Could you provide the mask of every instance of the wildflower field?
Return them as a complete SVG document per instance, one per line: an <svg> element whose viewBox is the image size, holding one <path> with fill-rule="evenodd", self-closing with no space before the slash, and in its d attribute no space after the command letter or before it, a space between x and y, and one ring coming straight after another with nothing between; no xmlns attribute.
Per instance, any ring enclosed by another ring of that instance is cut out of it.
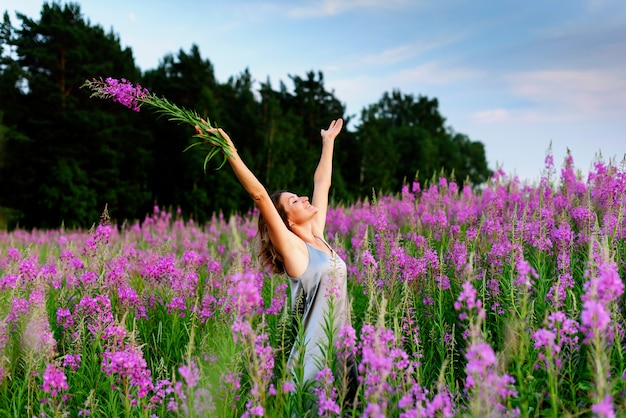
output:
<svg viewBox="0 0 626 418"><path fill-rule="evenodd" d="M322 369L315 384L305 388L287 374L286 359L297 340L286 277L262 272L255 257L256 213L226 219L218 216L204 226L158 208L141 222L113 226L105 217L90 230L18 230L0 233L0 417L235 417L244 416L485 417L588 416L609 417L626 415L625 313L624 309L626 174L623 168L597 160L587 178L577 177L571 156L558 171L548 155L545 172L537 184L526 184L499 171L481 192L444 180L407 185L401 194L328 209L327 238L348 264L353 326L341 329L325 350ZM356 358L359 378L356 396L350 398L343 369L349 356Z"/></svg>

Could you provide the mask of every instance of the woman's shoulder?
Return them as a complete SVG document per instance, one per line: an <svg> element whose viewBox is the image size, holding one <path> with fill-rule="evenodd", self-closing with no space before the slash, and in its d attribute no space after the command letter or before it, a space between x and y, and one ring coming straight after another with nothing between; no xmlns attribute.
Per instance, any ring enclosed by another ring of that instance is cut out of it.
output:
<svg viewBox="0 0 626 418"><path fill-rule="evenodd" d="M294 240L292 246L286 251L282 255L284 263L285 269L289 277L294 278L298 278L305 272L308 267L310 259L310 246L306 241L299 239Z"/></svg>

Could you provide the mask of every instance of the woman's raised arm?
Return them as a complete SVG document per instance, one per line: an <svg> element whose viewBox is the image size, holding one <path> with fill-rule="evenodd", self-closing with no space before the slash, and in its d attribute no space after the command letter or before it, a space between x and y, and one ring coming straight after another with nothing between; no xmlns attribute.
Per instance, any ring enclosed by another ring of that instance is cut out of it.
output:
<svg viewBox="0 0 626 418"><path fill-rule="evenodd" d="M279 214L266 189L262 184L241 159L229 135L221 128L217 128L208 131L213 132L217 131L225 140L229 144L231 156L228 157L228 161L237 178L244 188L249 194L253 201L260 211L267 223L273 245L280 254L284 254L292 247L295 236L287 227Z"/></svg>
<svg viewBox="0 0 626 418"><path fill-rule="evenodd" d="M322 149L319 162L314 174L314 188L312 198L312 204L319 209L315 220L316 234L323 235L325 226L328 206L328 195L331 184L334 146L335 139L340 132L343 126L343 119L339 118L330 122L328 129L322 129L320 132L322 140Z"/></svg>

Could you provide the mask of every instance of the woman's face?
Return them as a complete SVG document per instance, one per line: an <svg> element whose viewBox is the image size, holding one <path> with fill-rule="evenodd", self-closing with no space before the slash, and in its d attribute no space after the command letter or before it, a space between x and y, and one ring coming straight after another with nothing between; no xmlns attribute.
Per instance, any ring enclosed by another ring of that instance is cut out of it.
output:
<svg viewBox="0 0 626 418"><path fill-rule="evenodd" d="M299 196L293 193L285 192L280 195L279 201L285 211L290 226L296 224L300 224L308 220L320 210L311 204L307 196Z"/></svg>

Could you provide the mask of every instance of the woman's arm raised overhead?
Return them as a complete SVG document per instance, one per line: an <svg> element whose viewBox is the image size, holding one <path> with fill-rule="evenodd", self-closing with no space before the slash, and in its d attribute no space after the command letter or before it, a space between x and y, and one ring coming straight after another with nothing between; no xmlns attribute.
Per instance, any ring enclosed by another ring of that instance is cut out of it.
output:
<svg viewBox="0 0 626 418"><path fill-rule="evenodd" d="M267 222L271 240L273 245L282 256L298 244L293 242L299 239L289 230L280 216L266 189L241 159L229 135L221 128L217 128L210 131L217 131L227 142L230 146L230 155L228 161L237 178L254 202Z"/></svg>
<svg viewBox="0 0 626 418"><path fill-rule="evenodd" d="M322 140L322 149L319 162L314 174L314 188L312 198L312 204L319 209L315 219L315 234L321 236L324 232L328 207L328 195L331 184L334 146L335 139L340 132L343 126L343 119L340 118L332 121L327 129L322 129L320 133Z"/></svg>

